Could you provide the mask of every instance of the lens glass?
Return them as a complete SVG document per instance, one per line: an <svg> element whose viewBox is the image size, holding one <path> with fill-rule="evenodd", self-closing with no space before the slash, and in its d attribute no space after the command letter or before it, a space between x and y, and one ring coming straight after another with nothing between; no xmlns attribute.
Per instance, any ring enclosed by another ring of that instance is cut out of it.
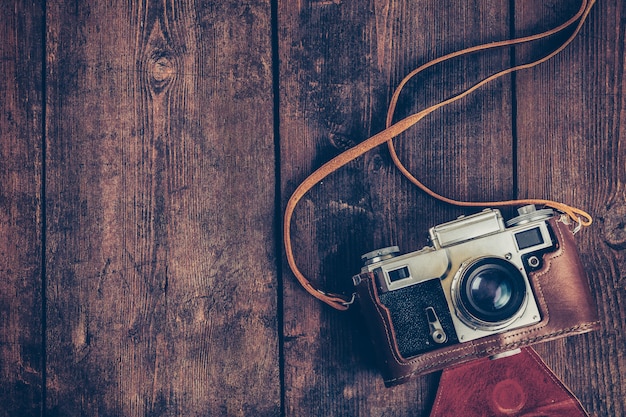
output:
<svg viewBox="0 0 626 417"><path fill-rule="evenodd" d="M466 312L474 318L482 322L492 323L496 324L513 318L520 309L525 299L526 289L525 281L519 270L509 262L498 258L483 258L470 266L461 281L460 295L462 304Z"/></svg>
<svg viewBox="0 0 626 417"><path fill-rule="evenodd" d="M470 298L477 307L485 311L498 311L507 305L511 298L512 292L511 284L507 279L508 277L500 269L488 269L482 271L474 276L469 288L470 294Z"/></svg>

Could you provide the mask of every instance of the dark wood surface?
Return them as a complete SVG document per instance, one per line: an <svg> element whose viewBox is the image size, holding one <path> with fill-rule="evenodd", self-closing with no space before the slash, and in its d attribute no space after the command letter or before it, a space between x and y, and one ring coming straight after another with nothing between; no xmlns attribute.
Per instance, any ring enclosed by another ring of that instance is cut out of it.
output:
<svg viewBox="0 0 626 417"><path fill-rule="evenodd" d="M43 9L40 5L25 5L20 2L1 2L0 7L0 71L0 380L0 408L3 416L38 415L42 406L45 378L43 342L43 311L45 300L42 285L43 275L42 262L43 238L43 203L42 192L44 116L44 77L42 71L42 61L44 54L42 37Z"/></svg>
<svg viewBox="0 0 626 417"><path fill-rule="evenodd" d="M336 312L304 293L283 262L280 223L284 203L301 180L327 160L382 129L391 94L404 75L426 61L461 48L541 31L569 18L578 2L485 0L452 6L423 0L229 2L175 1L75 1L1 2L0 37L0 416L427 416L436 391L438 374L427 375L392 389L383 387L359 314ZM410 170L432 188L448 196L470 201L543 196L579 206L593 213L596 222L577 236L602 325L598 332L539 345L536 349L593 416L626 416L625 300L626 286L626 93L623 82L626 4L618 0L599 0L578 38L563 53L539 67L502 78L453 105L432 114L397 140L399 155ZM408 251L424 246L427 228L471 211L435 202L410 185L395 169L385 148L381 146L333 174L306 196L295 212L293 234L298 264L317 285L333 291L348 291L362 252L395 243ZM409 84L400 101L398 118L440 101L495 71L528 60L554 47L554 41L478 54L438 66Z"/></svg>

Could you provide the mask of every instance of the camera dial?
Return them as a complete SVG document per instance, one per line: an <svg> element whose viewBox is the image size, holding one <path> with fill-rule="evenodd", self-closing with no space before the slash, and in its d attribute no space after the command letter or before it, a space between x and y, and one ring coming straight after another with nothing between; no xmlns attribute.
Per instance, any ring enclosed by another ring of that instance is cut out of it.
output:
<svg viewBox="0 0 626 417"><path fill-rule="evenodd" d="M361 256L361 260L363 261L365 266L369 265L389 259L394 257L398 255L400 251L398 246L391 246L372 251L365 254Z"/></svg>
<svg viewBox="0 0 626 417"><path fill-rule="evenodd" d="M507 326L519 316L526 299L526 285L524 277L514 265L504 259L495 257L482 257L463 264L459 270L452 287L453 299L457 308L457 316L470 327L493 331Z"/></svg>
<svg viewBox="0 0 626 417"><path fill-rule="evenodd" d="M535 205L527 205L517 209L519 215L511 219L506 222L506 227L516 226L547 219L554 215L554 211L550 208L537 210Z"/></svg>

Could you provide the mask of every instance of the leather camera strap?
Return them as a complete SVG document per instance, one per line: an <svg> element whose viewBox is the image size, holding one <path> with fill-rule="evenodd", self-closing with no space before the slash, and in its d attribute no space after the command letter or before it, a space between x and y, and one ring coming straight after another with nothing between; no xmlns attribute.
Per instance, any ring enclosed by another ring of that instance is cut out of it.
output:
<svg viewBox="0 0 626 417"><path fill-rule="evenodd" d="M525 37L489 43L457 51L433 60L415 69L404 78L393 94L387 115L386 129L335 157L316 170L298 186L286 204L283 226L283 237L287 261L293 273L300 283L311 295L338 310L347 310L354 299L350 296L327 293L314 287L299 269L294 256L291 238L291 220L298 202L317 184L330 174L367 152L383 143L387 143L394 163L407 178L427 194L443 202L454 205L468 207L498 207L533 204L551 207L563 213L580 226L589 226L593 218L584 211L559 202L541 199L526 199L492 202L467 202L450 199L432 191L413 176L400 161L393 145L393 139L433 112L447 105L462 99L486 84L498 78L519 70L531 68L548 60L563 50L576 37L596 0L582 0L581 6L577 13L561 25L545 32ZM457 57L491 49L512 46L539 40L552 36L574 26L572 34L556 49L540 59L508 68L485 78L463 92L394 123L393 118L397 102L401 92L409 80L429 67Z"/></svg>

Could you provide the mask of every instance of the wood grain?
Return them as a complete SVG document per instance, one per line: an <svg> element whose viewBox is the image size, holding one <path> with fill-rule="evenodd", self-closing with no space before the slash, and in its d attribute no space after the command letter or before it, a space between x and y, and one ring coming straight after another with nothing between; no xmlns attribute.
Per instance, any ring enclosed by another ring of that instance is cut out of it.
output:
<svg viewBox="0 0 626 417"><path fill-rule="evenodd" d="M51 415L196 415L269 416L280 412L280 392L274 251L274 162L269 4L170 2L48 2L48 172L47 203L48 391L47 412Z"/></svg>
<svg viewBox="0 0 626 417"><path fill-rule="evenodd" d="M359 312L337 313L303 292L281 260L278 218L289 195L304 178L325 161L384 128L385 113L394 88L409 71L431 59L468 46L539 32L567 19L579 6L578 2L535 0L485 0L452 5L424 0L268 0L257 2L194 0L67 1L1 2L0 41L0 416L428 416L439 378L435 373L394 388L384 388ZM595 417L625 416L626 174L624 52L626 5L618 0L599 0L579 37L560 56L532 70L505 77L429 117L396 140L399 155L411 172L441 194L465 200L546 197L580 206L594 214L595 224L576 235L603 327L598 332L538 345L539 353ZM292 232L299 267L322 289L348 293L362 253L394 243L406 251L424 246L428 227L473 212L437 203L412 187L393 166L385 148L379 147L341 169L311 191L296 210ZM396 120L454 94L493 72L544 54L563 37L525 46L476 54L439 65L410 82L400 99Z"/></svg>
<svg viewBox="0 0 626 417"><path fill-rule="evenodd" d="M587 335L541 345L537 349L546 361L573 391L592 415L603 416L626 415L626 383L624 379L626 338L625 281L626 275L624 225L626 218L626 197L624 187L626 176L624 108L624 41L626 9L623 2L600 1L595 5L588 21L577 39L563 53L544 65L517 75L519 174L520 196L539 194L582 207L594 215L595 224L579 233L579 247L597 304L602 326L602 330ZM516 4L516 23L522 26L531 22L548 27L578 6L573 4L555 6L553 2L530 1Z"/></svg>
<svg viewBox="0 0 626 417"><path fill-rule="evenodd" d="M42 265L41 199L43 148L43 102L42 77L44 41L43 8L39 2L6 1L0 4L0 145L0 416L40 416L42 406L44 374L43 370L42 317Z"/></svg>
<svg viewBox="0 0 626 417"><path fill-rule="evenodd" d="M280 2L279 15L281 106L281 171L285 198L307 174L331 157L383 129L386 110L393 89L408 72L431 59L462 48L509 37L509 2L482 2L478 7L451 8L437 7L431 2L307 2ZM351 276L360 270L360 254L397 243L407 251L423 247L428 227L454 218L465 211L437 203L414 190L392 165L386 150L381 147L355 161L323 181L296 208L293 236L297 259L304 273L324 290L350 292ZM333 312L308 296L290 280L288 271L284 289L285 415L427 416L436 391L437 375L430 375L391 389L384 388L376 369L364 328L359 315ZM447 195L468 200L511 198L514 192L510 78L504 78L475 95L429 117L398 139L398 151L410 170L434 188ZM419 110L469 86L510 63L510 51L505 49L443 64L408 85L406 94L401 97L398 118Z"/></svg>

